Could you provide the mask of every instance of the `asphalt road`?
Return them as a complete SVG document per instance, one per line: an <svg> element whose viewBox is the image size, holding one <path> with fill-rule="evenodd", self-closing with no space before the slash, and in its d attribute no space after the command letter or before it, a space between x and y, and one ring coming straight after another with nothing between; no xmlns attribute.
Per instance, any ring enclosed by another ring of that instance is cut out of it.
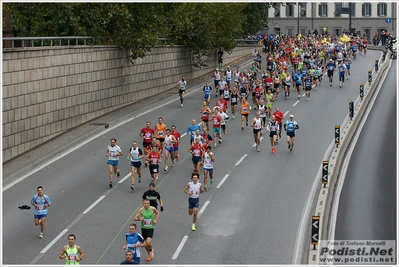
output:
<svg viewBox="0 0 399 267"><path fill-rule="evenodd" d="M396 61L394 60L366 122L356 143L351 157L340 197L335 232L335 240L396 240L397 232L397 175L397 70Z"/></svg>
<svg viewBox="0 0 399 267"><path fill-rule="evenodd" d="M261 152L255 152L252 131L249 127L242 132L238 118L227 123L227 135L223 137L223 143L213 150L216 155L214 184L200 197L202 212L197 224L197 232L191 232L191 218L187 213L187 196L183 191L192 170L191 159L187 151L189 142L187 136L183 138L180 148L181 161L178 166L160 174L157 190L161 193L165 208L156 227L153 243L155 254L152 264L291 264L298 230L305 203L326 151L334 136L334 126L343 122L348 113L348 102L355 100L359 93L359 84L366 82L368 70L374 68L374 61L380 57L380 51L370 51L367 57L359 56L353 65L352 74L341 90L338 85L338 75L336 75L333 86L329 87L325 79L317 91L312 91L311 102L302 99L298 102L293 90L289 101L281 97L275 102L286 115L294 114L300 128L297 133L294 151L290 154L285 143L281 141L273 155L266 134L261 144ZM173 123L182 134L194 118L200 121L199 110L202 104L202 93L198 90L186 96L185 105L181 108L177 100L160 108L161 103L155 103L147 108L148 113L110 130L13 186L3 192L3 264L63 264L58 255L69 233L73 233L78 237L76 243L81 246L85 253L83 264L119 264L124 258L122 247L129 223L139 207L142 194L148 187L150 176L147 168L143 168L143 183L137 184L134 192L129 189L130 183L123 178L129 175L130 165L125 159L132 141L137 140L141 143L138 133L148 119L154 125L161 115L169 128ZM49 210L44 239L38 239L39 228L34 226L32 211L19 211L17 205L29 203L38 185L43 185L45 194L49 195L53 203ZM108 176L105 153L110 138L116 138L124 153L120 161L121 179L115 178L113 190L108 188ZM144 111L138 109L135 115Z"/></svg>

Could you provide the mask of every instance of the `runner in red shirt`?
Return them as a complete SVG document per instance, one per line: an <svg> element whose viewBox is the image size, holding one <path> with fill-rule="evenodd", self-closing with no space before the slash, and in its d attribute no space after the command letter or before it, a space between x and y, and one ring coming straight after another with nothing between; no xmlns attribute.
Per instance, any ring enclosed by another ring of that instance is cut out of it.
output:
<svg viewBox="0 0 399 267"><path fill-rule="evenodd" d="M221 95L219 100L217 102L215 106L215 107L218 106L219 108L219 110L224 110L222 111L227 112L228 102L228 100L227 102L224 98L223 100L223 95Z"/></svg>
<svg viewBox="0 0 399 267"><path fill-rule="evenodd" d="M209 132L208 132L206 127L203 127L202 129L202 133L201 135L202 137L205 141L203 145L204 149L205 152L207 148L207 146L211 145L211 143L213 139Z"/></svg>
<svg viewBox="0 0 399 267"><path fill-rule="evenodd" d="M216 139L217 136L219 139L220 144L221 142L221 123L223 120L223 118L219 112L218 108L215 108L214 113L212 117L213 134L214 146L215 147L217 146Z"/></svg>
<svg viewBox="0 0 399 267"><path fill-rule="evenodd" d="M153 136L152 141L149 146L148 146L144 148L146 152L145 153L147 156L150 151L151 153L152 147L153 146L155 146L160 153L162 152L162 148L158 143L156 137L154 137Z"/></svg>
<svg viewBox="0 0 399 267"><path fill-rule="evenodd" d="M201 115L202 125L200 126L204 127L207 127L208 131L209 129L209 116L212 112L208 105L207 106L207 102L205 102L204 101L203 106L199 112L203 115Z"/></svg>
<svg viewBox="0 0 399 267"><path fill-rule="evenodd" d="M203 149L202 145L200 142L200 137L195 137L194 143L192 144L188 150L188 152L192 154L192 160L194 167L194 172L198 173L199 176L200 172L200 165L202 161Z"/></svg>
<svg viewBox="0 0 399 267"><path fill-rule="evenodd" d="M276 110L273 114L275 117L275 119L279 126L278 137L276 141L276 143L278 143L278 139L281 138L281 134L282 122L284 118L284 113L282 113L279 107L280 106L276 106L275 110Z"/></svg>
<svg viewBox="0 0 399 267"><path fill-rule="evenodd" d="M148 152L147 150L146 152L146 148L151 145L152 139L154 135L154 129L152 129L151 124L151 122L147 121L146 126L140 130L139 136L143 138L143 145L145 156L147 156ZM148 163L146 160L145 165L146 168L148 164Z"/></svg>
<svg viewBox="0 0 399 267"><path fill-rule="evenodd" d="M155 186L156 186L158 178L159 168L159 166L161 162L161 153L158 151L157 146L158 145L152 145L151 148L151 150L148 154L146 158L149 163L149 168L151 176Z"/></svg>
<svg viewBox="0 0 399 267"><path fill-rule="evenodd" d="M254 83L256 83L256 87L254 89L254 100L255 106L256 108L259 104L259 101L264 93L263 90L263 89L260 85L258 80Z"/></svg>
<svg viewBox="0 0 399 267"><path fill-rule="evenodd" d="M267 76L264 80L265 88L266 91L270 88L273 83L273 78L269 75L271 74L267 74Z"/></svg>
<svg viewBox="0 0 399 267"><path fill-rule="evenodd" d="M364 52L364 56L368 55L367 54L367 47L368 41L365 37L362 42Z"/></svg>
<svg viewBox="0 0 399 267"><path fill-rule="evenodd" d="M176 127L177 126L173 125L171 127L171 132L170 134L174 136L177 142L173 144L173 148L174 150L172 156L172 166L173 168L176 164L175 163L175 158L178 163L179 161L179 156L178 152L180 140L181 136L179 132L176 131Z"/></svg>

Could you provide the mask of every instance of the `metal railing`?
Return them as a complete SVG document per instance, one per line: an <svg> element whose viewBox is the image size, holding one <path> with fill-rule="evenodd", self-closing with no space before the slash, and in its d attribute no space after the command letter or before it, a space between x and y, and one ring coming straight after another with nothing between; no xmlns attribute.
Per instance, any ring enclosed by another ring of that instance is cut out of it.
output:
<svg viewBox="0 0 399 267"><path fill-rule="evenodd" d="M110 44L106 42L109 38L105 37L76 36L65 36L61 37L3 37L3 48L18 48L33 47L56 46L60 46L95 45L99 45ZM235 42L239 45L257 45L259 41L251 39L235 39ZM158 38L158 42L161 44L167 44L170 39L168 38Z"/></svg>
<svg viewBox="0 0 399 267"><path fill-rule="evenodd" d="M2 37L3 43L3 48L30 47L56 46L85 45L103 44L105 40L109 39L106 37L101 37L79 36L65 36L61 37ZM11 47L5 43L6 41L11 42Z"/></svg>

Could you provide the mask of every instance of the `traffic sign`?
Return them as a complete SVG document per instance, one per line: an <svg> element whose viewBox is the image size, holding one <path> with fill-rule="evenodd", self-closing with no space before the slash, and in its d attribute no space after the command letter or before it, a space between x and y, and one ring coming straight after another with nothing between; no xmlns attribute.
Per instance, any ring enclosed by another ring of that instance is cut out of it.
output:
<svg viewBox="0 0 399 267"><path fill-rule="evenodd" d="M330 162L326 161L323 161L322 164L322 183L324 186L324 188L327 183L328 185L328 163Z"/></svg>
<svg viewBox="0 0 399 267"><path fill-rule="evenodd" d="M335 127L335 145L338 147L340 143L340 127L341 126L337 125Z"/></svg>
<svg viewBox="0 0 399 267"><path fill-rule="evenodd" d="M273 40L274 36L274 34L269 34L268 37L269 40Z"/></svg>
<svg viewBox="0 0 399 267"><path fill-rule="evenodd" d="M311 244L315 246L318 245L319 237L319 221L320 217L318 216L312 216L312 223L311 240Z"/></svg>
<svg viewBox="0 0 399 267"><path fill-rule="evenodd" d="M360 99L362 100L364 96L364 84L360 84Z"/></svg>
<svg viewBox="0 0 399 267"><path fill-rule="evenodd" d="M390 18L386 18L386 22L387 24L391 23L392 19Z"/></svg>

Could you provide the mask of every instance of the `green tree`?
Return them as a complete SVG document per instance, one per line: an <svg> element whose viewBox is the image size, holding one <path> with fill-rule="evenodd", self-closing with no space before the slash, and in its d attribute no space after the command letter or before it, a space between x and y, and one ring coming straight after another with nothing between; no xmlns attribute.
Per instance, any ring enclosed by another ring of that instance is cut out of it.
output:
<svg viewBox="0 0 399 267"><path fill-rule="evenodd" d="M13 28L21 36L83 36L104 37L108 38L107 44L114 44L127 51L132 63L139 57L143 58L154 46L160 44L158 38L163 37L168 38L170 44L186 45L191 48L193 55L193 66L200 67L205 65L210 55L221 49L226 52L231 52L236 46L234 39L239 39L246 34L254 34L262 30L266 22L266 9L277 3L213 3L209 2L201 3L140 3L118 2L78 3L7 3L3 4L3 13L6 9L10 15Z"/></svg>

